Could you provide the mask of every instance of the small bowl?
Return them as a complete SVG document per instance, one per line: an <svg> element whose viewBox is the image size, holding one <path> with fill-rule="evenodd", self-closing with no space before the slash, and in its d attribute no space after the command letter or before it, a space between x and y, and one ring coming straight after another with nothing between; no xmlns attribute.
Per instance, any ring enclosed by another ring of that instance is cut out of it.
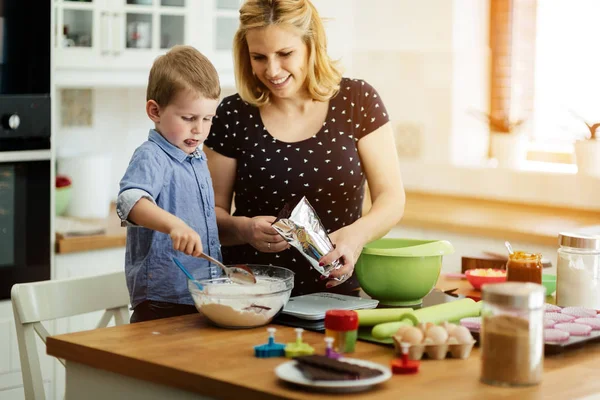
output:
<svg viewBox="0 0 600 400"><path fill-rule="evenodd" d="M546 295L548 296L553 294L556 290L556 284L557 286L556 279L557 279L556 275L548 274L543 274L542 277L542 284L546 289Z"/></svg>
<svg viewBox="0 0 600 400"><path fill-rule="evenodd" d="M256 285L242 285L234 283L227 277L199 280L188 280L188 287L198 311L215 325L226 328L251 328L266 325L282 310L289 300L294 284L294 273L289 269L273 266L247 264L257 279ZM199 283L204 289L200 290L194 282Z"/></svg>
<svg viewBox="0 0 600 400"><path fill-rule="evenodd" d="M477 290L481 290L481 285L486 284L501 283L506 281L507 277L506 276L506 271L498 269L492 269L492 271L499 271L505 274L502 276L496 276L474 275L473 272L478 270L469 270L465 271L466 278L473 287L473 288Z"/></svg>

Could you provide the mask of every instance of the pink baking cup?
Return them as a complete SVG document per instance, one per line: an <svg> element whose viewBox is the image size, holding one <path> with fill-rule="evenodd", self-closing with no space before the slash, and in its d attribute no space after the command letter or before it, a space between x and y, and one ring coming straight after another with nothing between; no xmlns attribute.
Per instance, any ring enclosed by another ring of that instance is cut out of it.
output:
<svg viewBox="0 0 600 400"><path fill-rule="evenodd" d="M480 330L482 321L481 317L467 317L469 318L464 318L460 320L460 324L468 329Z"/></svg>
<svg viewBox="0 0 600 400"><path fill-rule="evenodd" d="M544 341L547 342L563 342L568 340L570 336L571 335L567 332L562 330L554 329L544 329Z"/></svg>
<svg viewBox="0 0 600 400"><path fill-rule="evenodd" d="M597 311L593 309L582 307L566 307L562 309L562 313L565 314L577 317L596 317L597 315Z"/></svg>
<svg viewBox="0 0 600 400"><path fill-rule="evenodd" d="M600 318L587 317L585 318L578 318L573 322L575 323L587 325L593 328L591 329L594 330L600 330Z"/></svg>
<svg viewBox="0 0 600 400"><path fill-rule="evenodd" d="M565 331L574 336L589 336L592 330L592 326L576 323L559 323L555 325L555 329L559 329L560 330Z"/></svg>
<svg viewBox="0 0 600 400"><path fill-rule="evenodd" d="M548 312L559 312L563 309L560 307L552 304L546 303L545 306L545 311Z"/></svg>
<svg viewBox="0 0 600 400"><path fill-rule="evenodd" d="M544 314L544 318L547 319L555 320L557 322L571 322L575 320L576 318L577 317L561 313L551 312L547 312Z"/></svg>
<svg viewBox="0 0 600 400"><path fill-rule="evenodd" d="M553 326L557 323L556 321L551 319L546 319L545 317L544 322L544 328L547 329L555 327Z"/></svg>

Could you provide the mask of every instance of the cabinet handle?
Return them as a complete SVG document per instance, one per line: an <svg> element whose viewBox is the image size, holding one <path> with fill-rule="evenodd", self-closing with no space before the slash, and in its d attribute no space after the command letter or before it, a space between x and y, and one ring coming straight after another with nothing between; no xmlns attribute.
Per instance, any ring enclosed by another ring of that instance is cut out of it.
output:
<svg viewBox="0 0 600 400"><path fill-rule="evenodd" d="M121 21L122 15L118 13L113 13L113 22L116 27L112 32L113 55L116 56L120 55L122 51L122 25Z"/></svg>
<svg viewBox="0 0 600 400"><path fill-rule="evenodd" d="M110 54L110 44L112 36L112 23L109 13L103 11L100 15L100 45L101 55L106 55Z"/></svg>

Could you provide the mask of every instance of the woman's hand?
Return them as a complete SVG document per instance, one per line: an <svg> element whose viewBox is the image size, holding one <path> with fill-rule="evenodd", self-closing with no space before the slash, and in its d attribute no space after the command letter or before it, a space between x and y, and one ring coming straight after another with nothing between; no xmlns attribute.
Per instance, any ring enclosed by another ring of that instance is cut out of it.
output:
<svg viewBox="0 0 600 400"><path fill-rule="evenodd" d="M182 223L175 226L169 232L173 244L173 248L182 252L188 255L191 255L197 257L203 252L203 248L200 235L186 224Z"/></svg>
<svg viewBox="0 0 600 400"><path fill-rule="evenodd" d="M243 229L243 233L244 241L248 243L261 252L270 253L276 253L289 248L288 244L275 230L271 224L277 219L272 216L257 216L252 218L248 218Z"/></svg>
<svg viewBox="0 0 600 400"><path fill-rule="evenodd" d="M333 270L330 274L330 278L337 278L345 275L345 280L338 280L332 279L327 282L326 287L329 288L339 285L346 281L353 273L356 262L362 250L364 243L357 239L357 235L352 233L351 227L344 227L334 232L329 235L334 245L334 249L330 252L322 257L318 262L322 265L328 265L338 259L343 266L338 269Z"/></svg>

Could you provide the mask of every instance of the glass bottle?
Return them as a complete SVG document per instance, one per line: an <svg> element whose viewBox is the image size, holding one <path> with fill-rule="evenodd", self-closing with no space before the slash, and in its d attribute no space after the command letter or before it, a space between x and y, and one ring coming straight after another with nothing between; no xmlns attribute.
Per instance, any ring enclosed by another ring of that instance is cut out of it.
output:
<svg viewBox="0 0 600 400"><path fill-rule="evenodd" d="M482 295L482 324L480 337L481 343L481 381L486 384L502 386L526 386L538 384L542 379L544 350L543 321L545 298L545 288L539 284L519 282L507 282L490 285L484 285Z"/></svg>
<svg viewBox="0 0 600 400"><path fill-rule="evenodd" d="M540 284L542 283L542 274L543 266L541 261L542 255L538 253L529 253L521 251L517 251L509 255L509 259L506 266L507 272L507 281L520 282L530 282Z"/></svg>
<svg viewBox="0 0 600 400"><path fill-rule="evenodd" d="M600 309L600 236L568 233L560 233L557 266L557 281L556 304L562 307L569 306L576 306L596 309Z"/></svg>

